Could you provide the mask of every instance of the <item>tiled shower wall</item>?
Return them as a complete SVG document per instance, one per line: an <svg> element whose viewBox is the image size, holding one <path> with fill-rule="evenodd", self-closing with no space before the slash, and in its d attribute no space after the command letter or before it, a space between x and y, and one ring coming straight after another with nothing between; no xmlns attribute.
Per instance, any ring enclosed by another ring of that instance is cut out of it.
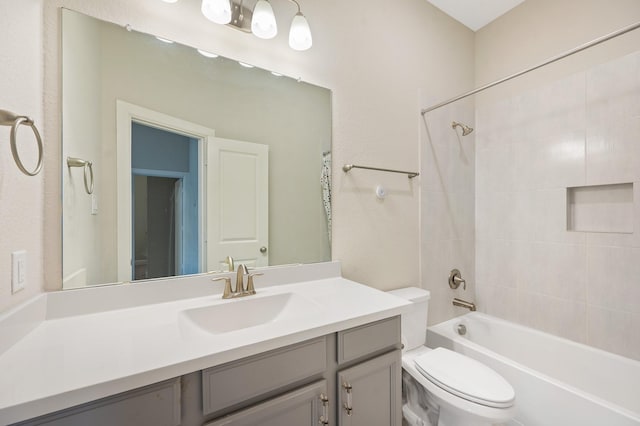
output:
<svg viewBox="0 0 640 426"><path fill-rule="evenodd" d="M463 137L460 129L455 130L450 126L454 120L474 127L474 103L471 98L433 111L426 114L421 122L421 249L421 270L423 286L431 292L429 308L429 324L435 324L465 313L465 309L452 306L452 298L457 297L470 301L474 301L475 265L474 235L475 197L475 132ZM465 291L461 285L456 291L448 287L448 277L452 268L459 269L468 283ZM434 103L424 101L421 105L428 105Z"/></svg>
<svg viewBox="0 0 640 426"><path fill-rule="evenodd" d="M640 360L640 51L552 83L476 109L476 251L476 301L481 311L629 357ZM613 184L633 182L633 233L593 233L567 230L567 187Z"/></svg>

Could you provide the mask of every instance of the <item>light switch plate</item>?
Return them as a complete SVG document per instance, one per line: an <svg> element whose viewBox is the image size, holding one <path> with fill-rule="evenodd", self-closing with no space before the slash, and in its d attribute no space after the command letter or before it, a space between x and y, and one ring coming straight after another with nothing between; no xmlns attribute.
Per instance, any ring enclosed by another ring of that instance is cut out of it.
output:
<svg viewBox="0 0 640 426"><path fill-rule="evenodd" d="M24 288L26 284L27 252L24 250L12 252L12 293L16 293Z"/></svg>

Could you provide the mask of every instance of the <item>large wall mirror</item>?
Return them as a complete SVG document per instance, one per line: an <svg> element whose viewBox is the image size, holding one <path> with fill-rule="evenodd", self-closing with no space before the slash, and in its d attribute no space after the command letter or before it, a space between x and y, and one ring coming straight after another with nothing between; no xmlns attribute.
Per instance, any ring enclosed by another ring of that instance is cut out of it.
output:
<svg viewBox="0 0 640 426"><path fill-rule="evenodd" d="M330 205L325 177L330 173L331 127L331 91L187 46L172 43L68 10L62 10L63 231L63 288L70 288L229 269L227 256L250 267L326 261L330 259Z"/></svg>

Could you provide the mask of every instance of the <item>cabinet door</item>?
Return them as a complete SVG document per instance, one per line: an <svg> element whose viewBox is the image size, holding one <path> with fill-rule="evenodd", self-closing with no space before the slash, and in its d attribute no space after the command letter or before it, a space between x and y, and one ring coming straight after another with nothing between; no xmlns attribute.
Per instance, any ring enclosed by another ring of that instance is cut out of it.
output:
<svg viewBox="0 0 640 426"><path fill-rule="evenodd" d="M402 421L401 404L401 352L397 350L359 364L352 367L338 372L338 426L400 426Z"/></svg>
<svg viewBox="0 0 640 426"><path fill-rule="evenodd" d="M16 424L22 426L140 426L144 425L163 426L178 426L181 421L181 386L180 377L113 396L31 420Z"/></svg>
<svg viewBox="0 0 640 426"><path fill-rule="evenodd" d="M326 424L328 413L327 386L325 379L294 391L289 392L273 399L205 424L205 426L239 425L246 426L315 426Z"/></svg>

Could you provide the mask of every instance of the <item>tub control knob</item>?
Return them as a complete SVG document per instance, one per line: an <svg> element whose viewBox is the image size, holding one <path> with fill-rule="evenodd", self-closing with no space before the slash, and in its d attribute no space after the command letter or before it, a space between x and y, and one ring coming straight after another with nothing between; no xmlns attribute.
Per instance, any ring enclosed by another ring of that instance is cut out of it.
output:
<svg viewBox="0 0 640 426"><path fill-rule="evenodd" d="M463 289L466 290L466 282L462 277L460 271L456 269L452 269L450 273L449 280L448 280L450 288L455 289L456 289L461 285L459 284L463 284Z"/></svg>

